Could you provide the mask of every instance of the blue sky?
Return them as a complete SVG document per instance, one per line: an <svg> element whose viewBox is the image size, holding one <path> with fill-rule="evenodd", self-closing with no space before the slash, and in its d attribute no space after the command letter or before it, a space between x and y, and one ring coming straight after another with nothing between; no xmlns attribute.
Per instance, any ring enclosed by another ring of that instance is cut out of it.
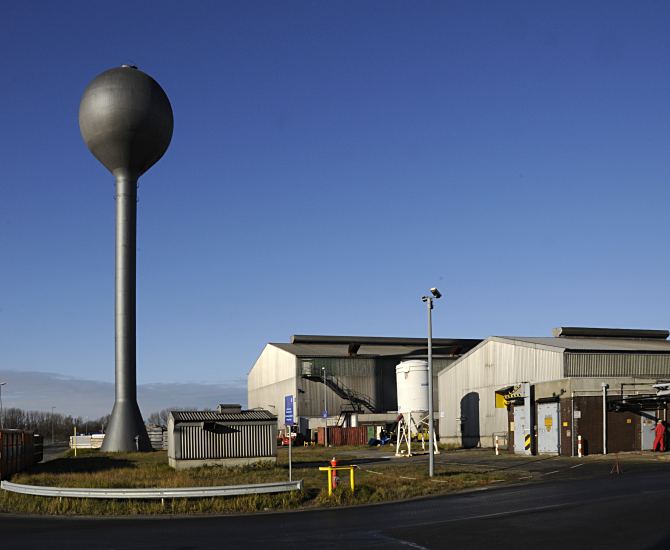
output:
<svg viewBox="0 0 670 550"><path fill-rule="evenodd" d="M424 336L426 311L419 297L434 285L445 294L434 312L435 336L546 335L559 325L669 328L668 184L670 171L670 5L664 2L380 2L4 2L0 22L0 189L0 370L43 371L102 381L113 381L114 194L113 179L83 146L76 117L82 92L90 80L108 68L132 62L156 78L170 97L175 115L174 139L165 157L140 180L138 216L138 382L242 382L266 341L286 341L292 333Z"/></svg>

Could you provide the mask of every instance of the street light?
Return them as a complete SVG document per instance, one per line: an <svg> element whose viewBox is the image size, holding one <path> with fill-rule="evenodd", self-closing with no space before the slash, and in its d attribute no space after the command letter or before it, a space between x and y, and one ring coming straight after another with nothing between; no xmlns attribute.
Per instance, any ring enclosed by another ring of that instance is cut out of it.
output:
<svg viewBox="0 0 670 550"><path fill-rule="evenodd" d="M2 386L6 385L8 383L6 382L0 382L0 429L4 429L4 415L2 403Z"/></svg>
<svg viewBox="0 0 670 550"><path fill-rule="evenodd" d="M428 401L429 433L429 477L434 477L434 441L435 437L434 432L433 404L432 347L432 318L433 300L441 298L442 295L437 288L430 288L431 296L422 296L422 301L426 303L428 312Z"/></svg>
<svg viewBox="0 0 670 550"><path fill-rule="evenodd" d="M325 367L322 367L322 371L324 390L324 409L323 413L324 421L324 447L327 448L328 446L328 432L327 430L328 426L327 417L328 419L327 406L327 394L326 389L327 391L326 380L326 374Z"/></svg>

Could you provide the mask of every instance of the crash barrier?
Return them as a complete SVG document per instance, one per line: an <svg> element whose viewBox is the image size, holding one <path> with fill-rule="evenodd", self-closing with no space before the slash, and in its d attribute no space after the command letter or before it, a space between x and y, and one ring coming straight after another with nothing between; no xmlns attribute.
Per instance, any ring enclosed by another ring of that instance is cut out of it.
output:
<svg viewBox="0 0 670 550"><path fill-rule="evenodd" d="M337 466L336 458L332 458L330 466L319 467L319 471L327 471L327 483L329 496L332 496L333 488L337 486L338 479L336 472L342 470L348 470L350 479L350 489L353 494L355 490L355 481L354 470L359 467L355 465L345 466Z"/></svg>
<svg viewBox="0 0 670 550"><path fill-rule="evenodd" d="M194 498L220 497L296 491L303 490L303 480L298 481L228 486L204 487L169 488L111 489L50 487L19 484L6 481L0 482L0 489L17 493L38 496L55 497L113 499L139 499Z"/></svg>
<svg viewBox="0 0 670 550"><path fill-rule="evenodd" d="M14 473L20 472L41 461L42 459L42 437L31 431L12 429L2 429L0 432L0 479L4 479Z"/></svg>

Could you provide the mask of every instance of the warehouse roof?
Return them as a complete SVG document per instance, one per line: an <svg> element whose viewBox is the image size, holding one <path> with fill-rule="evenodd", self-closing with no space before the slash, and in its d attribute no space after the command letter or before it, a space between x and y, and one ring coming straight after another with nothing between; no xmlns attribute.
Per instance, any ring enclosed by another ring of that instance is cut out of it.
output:
<svg viewBox="0 0 670 550"><path fill-rule="evenodd" d="M554 337L491 337L494 340L521 343L526 345L546 347L570 352L623 353L670 353L670 343L667 339L670 334L667 330L632 329L589 327L559 327L552 330Z"/></svg>
<svg viewBox="0 0 670 550"><path fill-rule="evenodd" d="M271 345L300 357L368 357L391 356L424 355L427 353L427 340L423 338L406 338L342 336L296 335L291 337L291 343L271 343ZM481 339L454 339L434 338L432 342L434 355L459 355L465 353L480 343Z"/></svg>
<svg viewBox="0 0 670 550"><path fill-rule="evenodd" d="M352 344L390 346L399 345L421 346L426 345L428 339L424 338L390 337L358 336L338 336L316 335L292 335L290 343L299 344ZM433 338L433 345L449 345L455 342L464 341L459 339ZM480 340L471 340L479 342Z"/></svg>

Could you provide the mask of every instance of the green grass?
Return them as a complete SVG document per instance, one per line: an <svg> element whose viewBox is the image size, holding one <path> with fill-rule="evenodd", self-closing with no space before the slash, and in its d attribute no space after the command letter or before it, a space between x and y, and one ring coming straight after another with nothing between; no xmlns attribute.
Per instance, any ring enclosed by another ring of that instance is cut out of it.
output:
<svg viewBox="0 0 670 550"><path fill-rule="evenodd" d="M336 448L297 448L293 449L293 479L304 479L304 490L290 493L197 499L170 499L161 504L160 500L110 500L38 497L0 491L0 512L38 514L81 515L224 514L375 503L450 492L518 478L519 472L494 472L478 466L472 467L437 465L432 481L427 475L425 462L419 464L401 459L368 464L358 448ZM23 484L86 488L110 488L179 487L234 485L288 480L287 450L281 449L276 463L230 468L214 466L177 471L169 467L165 452L123 454L79 450L77 458L70 453L62 458L36 466L33 470L15 475L10 481ZM334 452L340 457L339 465L358 464L355 494L349 491L347 474L342 475L342 482L331 497L327 494L326 473L318 471L318 467L327 465Z"/></svg>

